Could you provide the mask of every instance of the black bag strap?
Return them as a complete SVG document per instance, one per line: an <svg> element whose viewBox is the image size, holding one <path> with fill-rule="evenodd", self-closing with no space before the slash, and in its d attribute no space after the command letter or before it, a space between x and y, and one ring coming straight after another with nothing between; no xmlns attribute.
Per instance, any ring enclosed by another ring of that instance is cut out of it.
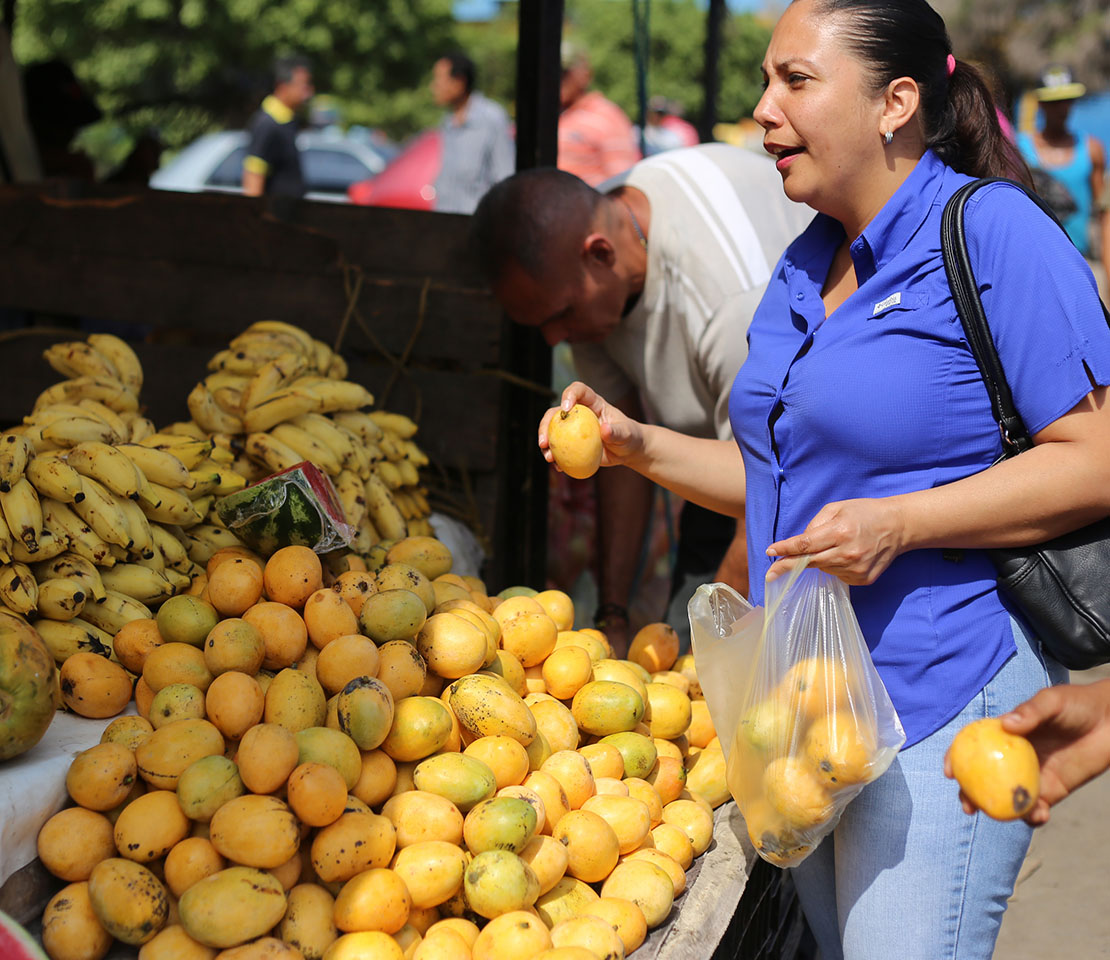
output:
<svg viewBox="0 0 1110 960"><path fill-rule="evenodd" d="M1011 184L1021 190L1050 218L1063 230L1062 225L1051 209L1041 198L1018 182L1004 178L983 178L966 184L958 189L948 201L943 212L941 228L941 249L946 275L969 346L975 358L990 397L993 415L999 426L1005 456L1012 456L1032 447L1032 440L1015 406L986 317L968 253L964 217L967 201L979 189L989 184L999 182ZM1104 315L1110 326L1110 313L1102 303Z"/></svg>

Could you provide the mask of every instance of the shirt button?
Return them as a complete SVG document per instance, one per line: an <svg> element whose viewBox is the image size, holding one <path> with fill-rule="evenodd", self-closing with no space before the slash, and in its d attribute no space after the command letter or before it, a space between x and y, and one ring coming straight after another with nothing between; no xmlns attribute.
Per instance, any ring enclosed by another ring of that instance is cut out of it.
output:
<svg viewBox="0 0 1110 960"><path fill-rule="evenodd" d="M798 292L796 295L796 300L801 301L804 297L804 296L803 292Z"/></svg>

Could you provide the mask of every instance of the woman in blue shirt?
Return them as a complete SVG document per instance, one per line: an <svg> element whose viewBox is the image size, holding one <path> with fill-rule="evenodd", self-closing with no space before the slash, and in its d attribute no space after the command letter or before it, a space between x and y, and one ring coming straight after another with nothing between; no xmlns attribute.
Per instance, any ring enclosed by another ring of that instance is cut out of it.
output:
<svg viewBox="0 0 1110 960"><path fill-rule="evenodd" d="M813 206L820 214L782 257L749 330L750 354L736 380L730 408L737 445L693 439L630 420L581 383L567 388L561 406L584 402L601 417L606 465L625 464L689 499L728 515L746 514L753 603L762 601L763 574L776 577L805 553L819 567L847 581L866 642L907 731L906 746L888 771L850 803L835 831L794 872L798 892L825 959L988 958L1031 835L1026 824L963 817L955 786L943 776L943 756L957 729L974 719L1005 712L1065 674L1001 599L985 548L1032 544L1110 514L1110 339L1089 269L1061 232L1016 188L995 184L976 193L966 217L970 253L986 310L1017 406L1037 445L1020 457L992 466L1002 450L987 396L951 300L940 257L940 216L946 199L970 177L1026 173L1000 130L989 93L974 69L954 60L942 19L922 0L795 0L778 23L763 63L767 89L755 113L790 198ZM546 423L540 424L539 441L547 456Z"/></svg>

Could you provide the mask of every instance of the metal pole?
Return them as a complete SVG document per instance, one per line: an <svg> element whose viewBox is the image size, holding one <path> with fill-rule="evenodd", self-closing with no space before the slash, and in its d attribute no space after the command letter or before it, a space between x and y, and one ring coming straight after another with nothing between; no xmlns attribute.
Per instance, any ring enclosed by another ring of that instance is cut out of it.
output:
<svg viewBox="0 0 1110 960"><path fill-rule="evenodd" d="M559 90L562 74L560 52L564 6L563 0L521 0L519 7L516 116L517 170L541 166L554 166L557 158L557 131L560 108Z"/></svg>
<svg viewBox="0 0 1110 960"><path fill-rule="evenodd" d="M721 30L725 9L725 0L709 0L706 22L706 32L704 50L704 102L702 115L699 127L699 134L703 143L714 140L713 129L717 122L717 105L720 88L719 67L721 43Z"/></svg>

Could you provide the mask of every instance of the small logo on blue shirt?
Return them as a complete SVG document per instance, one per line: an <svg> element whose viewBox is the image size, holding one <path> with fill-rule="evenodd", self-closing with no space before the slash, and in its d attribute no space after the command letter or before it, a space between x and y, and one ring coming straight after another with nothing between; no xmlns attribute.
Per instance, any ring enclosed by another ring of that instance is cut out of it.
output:
<svg viewBox="0 0 1110 960"><path fill-rule="evenodd" d="M873 316L893 306L900 305L902 296L901 291L891 295L885 299L875 304L873 310Z"/></svg>

